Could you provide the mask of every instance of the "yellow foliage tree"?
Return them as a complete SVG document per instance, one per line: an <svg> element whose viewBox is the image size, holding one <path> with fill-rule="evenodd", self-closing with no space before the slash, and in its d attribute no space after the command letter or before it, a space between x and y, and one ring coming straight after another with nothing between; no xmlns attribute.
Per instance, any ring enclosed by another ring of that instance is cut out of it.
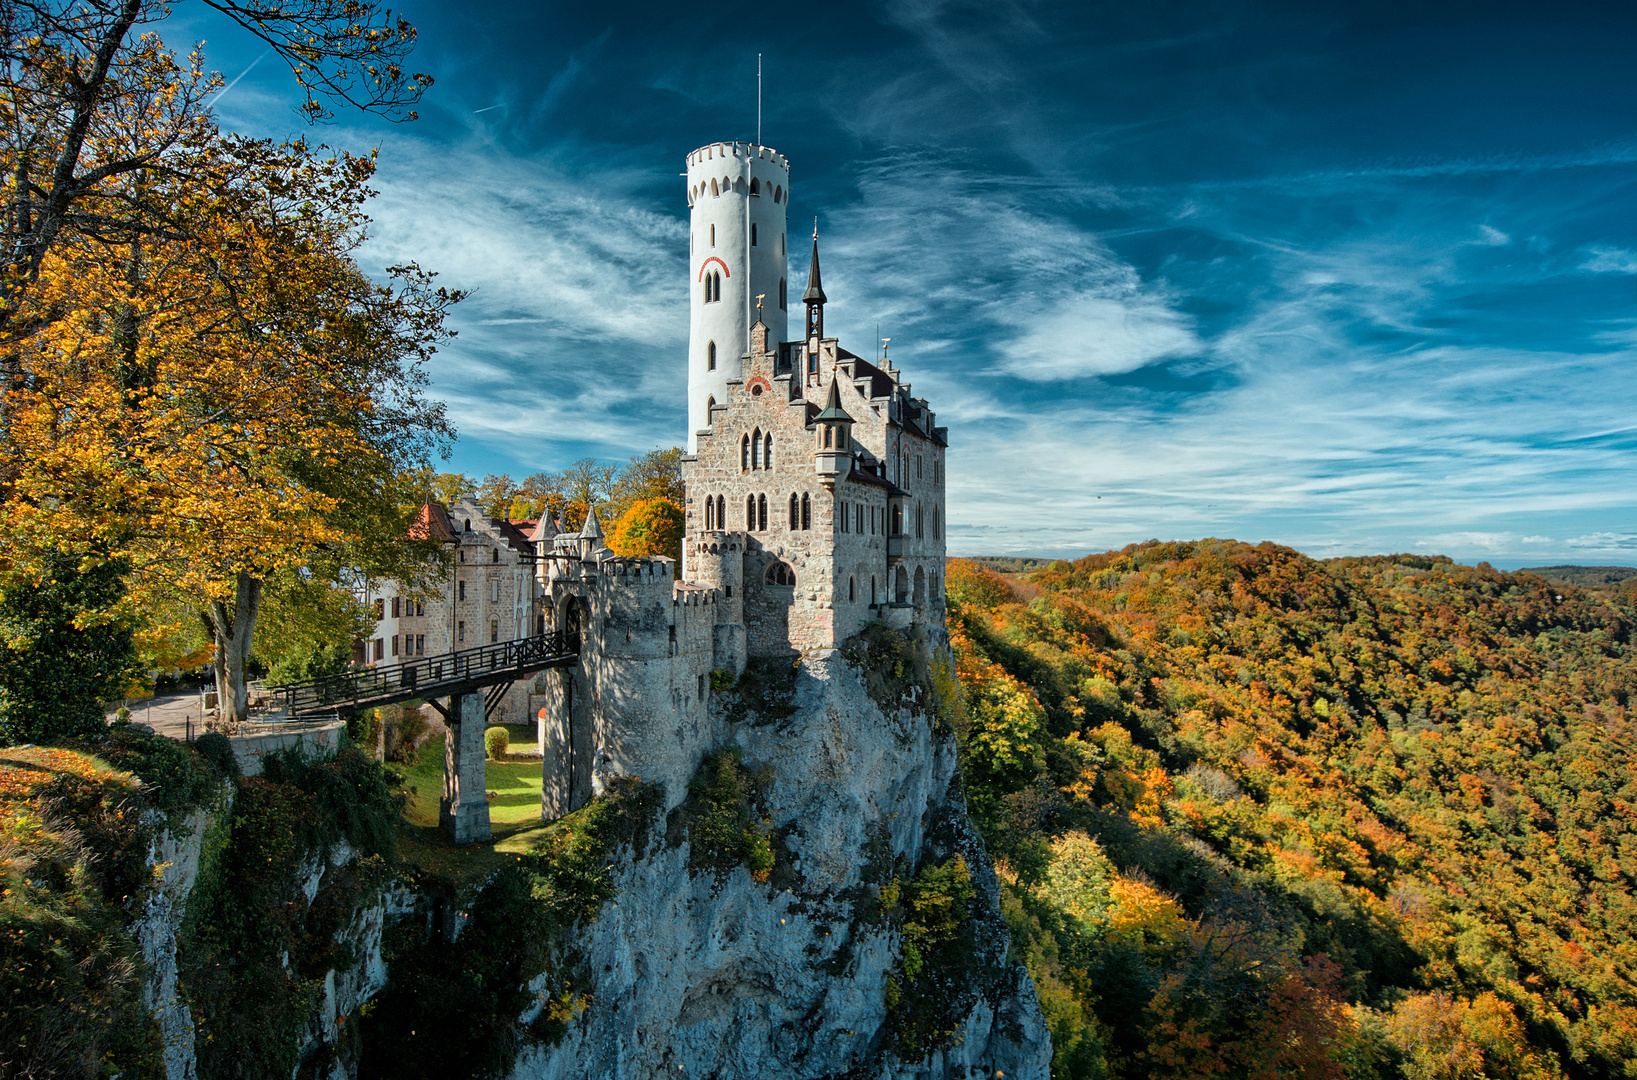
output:
<svg viewBox="0 0 1637 1080"><path fill-rule="evenodd" d="M684 532L685 516L682 506L666 498L652 498L635 502L616 523L607 540L610 549L618 555L629 557L659 555L680 559L680 542Z"/></svg>
<svg viewBox="0 0 1637 1080"><path fill-rule="evenodd" d="M442 337L444 312L459 296L434 287L415 267L395 268L393 286L375 285L349 256L361 239L373 157L319 157L306 146L221 138L208 147L209 184L193 181L167 193L187 231L120 245L65 244L47 255L27 300L42 316L17 353L28 377L13 384L6 400L7 509L21 563L34 551L95 551L129 565L132 603L176 591L195 599L212 634L224 714L237 721L245 712L244 670L266 579L294 571L332 580L352 567L368 576L416 577L432 546L405 539L416 499L408 469L425 466L451 435L440 406L426 400L424 363Z"/></svg>

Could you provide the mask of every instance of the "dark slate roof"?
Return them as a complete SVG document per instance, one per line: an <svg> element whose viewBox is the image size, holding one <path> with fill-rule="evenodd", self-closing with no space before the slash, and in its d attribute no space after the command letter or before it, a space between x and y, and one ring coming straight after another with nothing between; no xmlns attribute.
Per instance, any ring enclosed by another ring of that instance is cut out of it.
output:
<svg viewBox="0 0 1637 1080"><path fill-rule="evenodd" d="M838 348L838 359L853 366L855 380L869 380L871 385L867 395L872 398L888 397L894 392L897 384L890 375L869 361Z"/></svg>
<svg viewBox="0 0 1637 1080"><path fill-rule="evenodd" d="M813 418L813 422L826 421L851 423L853 418L843 410L840 403L838 387L836 378L832 378L830 382L824 409Z"/></svg>
<svg viewBox="0 0 1637 1080"><path fill-rule="evenodd" d="M533 526L533 522L513 522L506 519L492 518L491 524L512 549L524 552L533 552L533 545L529 538L529 530L519 527L524 525Z"/></svg>

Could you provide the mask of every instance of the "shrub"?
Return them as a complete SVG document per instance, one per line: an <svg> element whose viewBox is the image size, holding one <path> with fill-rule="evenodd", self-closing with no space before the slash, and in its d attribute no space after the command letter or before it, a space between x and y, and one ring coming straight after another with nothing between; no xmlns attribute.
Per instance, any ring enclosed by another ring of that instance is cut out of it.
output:
<svg viewBox="0 0 1637 1080"><path fill-rule="evenodd" d="M686 837L690 844L689 862L692 867L724 873L739 865L747 867L757 882L766 882L775 864L768 823L759 812L767 774L753 772L743 765L740 748L726 747L710 754L689 784L689 799L676 811L670 826L674 843Z"/></svg>
<svg viewBox="0 0 1637 1080"><path fill-rule="evenodd" d="M236 779L240 776L241 771L230 740L221 733L210 732L199 736L192 744L194 751L225 777Z"/></svg>
<svg viewBox="0 0 1637 1080"><path fill-rule="evenodd" d="M134 774L144 785L146 800L154 807L172 815L188 811L204 802L216 790L221 776L206 763L208 759L183 744L156 734L141 726L123 725L110 728L104 740L88 742L87 747L117 768Z"/></svg>
<svg viewBox="0 0 1637 1080"><path fill-rule="evenodd" d="M396 724L388 751L388 755L392 760L407 763L412 759L421 741L428 729L427 720L420 711L406 706Z"/></svg>
<svg viewBox="0 0 1637 1080"><path fill-rule="evenodd" d="M486 729L484 735L484 744L487 757L492 760L502 760L507 753L509 748L509 730L502 726L493 726Z"/></svg>

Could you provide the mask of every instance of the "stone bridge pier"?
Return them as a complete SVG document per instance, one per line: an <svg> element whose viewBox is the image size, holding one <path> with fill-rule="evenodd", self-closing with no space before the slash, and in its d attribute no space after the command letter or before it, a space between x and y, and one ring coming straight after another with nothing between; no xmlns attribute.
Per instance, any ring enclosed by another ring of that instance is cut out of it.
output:
<svg viewBox="0 0 1637 1080"><path fill-rule="evenodd" d="M451 703L445 749L443 789L440 801L440 826L459 844L489 841L492 836L489 803L486 788L486 756L484 734L486 717L485 698L482 692L469 692L457 696Z"/></svg>

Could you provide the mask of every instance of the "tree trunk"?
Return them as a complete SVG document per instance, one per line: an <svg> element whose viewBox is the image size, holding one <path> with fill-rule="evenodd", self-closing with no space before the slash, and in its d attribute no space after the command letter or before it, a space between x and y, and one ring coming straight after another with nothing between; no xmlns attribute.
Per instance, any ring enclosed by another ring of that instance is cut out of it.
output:
<svg viewBox="0 0 1637 1080"><path fill-rule="evenodd" d="M226 723L241 724L247 719L248 706L246 664L250 653L253 632L261 601L263 582L241 570L237 576L236 593L231 608L223 602L213 602L206 616L213 633L215 648L214 665L217 685L219 717Z"/></svg>

